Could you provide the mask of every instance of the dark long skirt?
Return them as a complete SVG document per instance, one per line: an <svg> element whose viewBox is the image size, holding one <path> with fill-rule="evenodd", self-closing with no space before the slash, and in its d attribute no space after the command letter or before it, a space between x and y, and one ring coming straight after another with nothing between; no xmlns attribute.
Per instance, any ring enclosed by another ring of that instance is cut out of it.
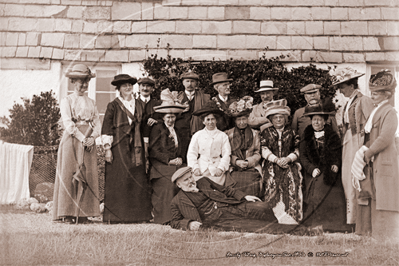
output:
<svg viewBox="0 0 399 266"><path fill-rule="evenodd" d="M151 213L151 197L149 183L145 171L145 164L138 166L133 165L132 160L132 156L133 144L129 144L129 140L126 136L122 141L112 148L113 159L112 163L106 163L105 168L105 187L104 204L105 206L103 220L106 223L134 223L148 221L152 218ZM142 160L144 163L144 150L142 150Z"/></svg>
<svg viewBox="0 0 399 266"><path fill-rule="evenodd" d="M261 192L261 185L262 179L260 174L257 170L253 169L254 170L244 171L235 171L231 172L231 175L233 179L238 183L233 187L247 194L245 195L251 195L259 197L262 197Z"/></svg>
<svg viewBox="0 0 399 266"><path fill-rule="evenodd" d="M150 172L150 176L152 188L152 193L151 200L153 208L154 222L158 224L165 224L171 221L172 216L171 211L171 202L173 198L177 193L179 189L175 184L171 182L171 177L175 171L184 165L178 167L174 166L166 165L156 160L151 160L152 166Z"/></svg>
<svg viewBox="0 0 399 266"><path fill-rule="evenodd" d="M70 216L88 217L100 215L99 202L99 188L98 183L97 160L96 150L95 146L91 152L85 151L81 142L69 134L65 131L59 146L57 164L57 168L54 189L54 195L53 220L58 220L63 217ZM81 184L73 182L73 176L78 170L79 166L82 162L81 175L87 182L87 186L80 200L78 197L81 193ZM81 132L85 132L88 126L77 126Z"/></svg>
<svg viewBox="0 0 399 266"><path fill-rule="evenodd" d="M341 180L341 179L338 175L337 180L333 186L326 185L323 180L323 174L322 174L316 178L312 178L309 174L306 174L305 179L308 186L306 190L305 201L307 206L303 221L304 224L311 227L322 226L323 231L338 232L351 232L354 228L350 225L346 224L346 205L345 196Z"/></svg>

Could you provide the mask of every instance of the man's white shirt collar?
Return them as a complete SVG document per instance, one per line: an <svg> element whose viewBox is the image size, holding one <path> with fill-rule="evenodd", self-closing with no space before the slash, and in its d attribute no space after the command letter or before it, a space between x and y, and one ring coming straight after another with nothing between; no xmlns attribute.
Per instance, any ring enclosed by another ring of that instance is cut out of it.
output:
<svg viewBox="0 0 399 266"><path fill-rule="evenodd" d="M142 95L140 95L140 99L144 102L146 103L150 101L151 97L150 96L146 97L145 97Z"/></svg>
<svg viewBox="0 0 399 266"><path fill-rule="evenodd" d="M219 94L219 97L222 101L226 103L228 99L228 96L224 97Z"/></svg>

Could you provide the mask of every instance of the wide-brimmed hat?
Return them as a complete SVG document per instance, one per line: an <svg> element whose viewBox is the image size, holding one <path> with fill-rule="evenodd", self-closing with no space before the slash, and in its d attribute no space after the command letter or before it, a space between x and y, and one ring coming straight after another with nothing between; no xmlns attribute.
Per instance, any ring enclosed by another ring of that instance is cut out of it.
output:
<svg viewBox="0 0 399 266"><path fill-rule="evenodd" d="M131 76L127 74L121 74L114 76L114 78L111 82L112 85L117 86L127 83L129 83L133 85L137 82L137 80L136 78Z"/></svg>
<svg viewBox="0 0 399 266"><path fill-rule="evenodd" d="M272 91L276 91L280 88L274 88L273 81L271 80L262 80L260 83L260 89L255 91L255 92Z"/></svg>
<svg viewBox="0 0 399 266"><path fill-rule="evenodd" d="M191 71L190 71L183 73L180 77L181 80L188 79L190 79L199 80L199 76L195 73Z"/></svg>
<svg viewBox="0 0 399 266"><path fill-rule="evenodd" d="M150 85L155 86L155 81L150 78L146 77L142 78L141 78L136 82L139 84L146 84Z"/></svg>
<svg viewBox="0 0 399 266"><path fill-rule="evenodd" d="M313 106L307 106L305 107L304 116L323 115L331 115L335 113L335 107L331 100L328 101L323 103L324 104L320 104Z"/></svg>
<svg viewBox="0 0 399 266"><path fill-rule="evenodd" d="M348 67L344 68L336 69L336 70L333 77L334 79L333 86L337 85L352 79L358 78L364 75L364 73L360 73L350 67Z"/></svg>
<svg viewBox="0 0 399 266"><path fill-rule="evenodd" d="M221 72L219 73L213 74L212 79L212 83L209 85L214 85L219 83L228 82L234 81L232 79L228 79L228 74L225 72Z"/></svg>
<svg viewBox="0 0 399 266"><path fill-rule="evenodd" d="M315 84L309 84L304 87L300 89L300 92L304 94L311 93L313 93L320 90L322 87L321 85Z"/></svg>
<svg viewBox="0 0 399 266"><path fill-rule="evenodd" d="M192 173L192 168L188 166L180 168L172 175L171 180L172 184L173 183L180 178L183 177L187 175L191 175Z"/></svg>
<svg viewBox="0 0 399 266"><path fill-rule="evenodd" d="M65 76L69 78L92 78L96 76L94 72L93 74L90 69L90 68L83 64L77 64L72 67L73 68L68 69L66 74Z"/></svg>
<svg viewBox="0 0 399 266"><path fill-rule="evenodd" d="M213 100L206 102L204 106L200 109L193 112L193 115L196 116L207 115L211 114L215 114L220 116L224 114L223 110L220 109L220 108L214 100Z"/></svg>
<svg viewBox="0 0 399 266"><path fill-rule="evenodd" d="M229 107L225 112L228 116L233 117L240 117L245 115L249 115L251 113L253 106L253 98L250 96L245 96L241 99L240 99L237 101L232 102Z"/></svg>
<svg viewBox="0 0 399 266"><path fill-rule="evenodd" d="M277 100L266 103L265 108L266 106L265 116L267 117L271 115L277 114L281 114L290 115L290 109L287 105L287 103L286 99L279 99L281 100Z"/></svg>
<svg viewBox="0 0 399 266"><path fill-rule="evenodd" d="M394 76L389 69L385 69L373 75L371 75L369 83L369 87L371 92L378 91L394 91L397 85L396 80Z"/></svg>
<svg viewBox="0 0 399 266"><path fill-rule="evenodd" d="M161 92L160 99L162 100L162 104L154 107L154 111L160 113L165 113L163 114L169 113L173 113L175 114L183 112L188 106L188 104L183 104L182 101L182 97L179 97L179 95L177 91L170 92L170 89L166 89Z"/></svg>

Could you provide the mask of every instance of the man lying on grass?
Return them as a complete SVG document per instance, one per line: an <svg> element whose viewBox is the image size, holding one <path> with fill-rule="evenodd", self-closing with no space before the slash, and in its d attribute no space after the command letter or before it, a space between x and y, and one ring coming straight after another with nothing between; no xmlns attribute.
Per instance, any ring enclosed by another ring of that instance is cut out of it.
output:
<svg viewBox="0 0 399 266"><path fill-rule="evenodd" d="M171 202L172 217L171 226L176 229L191 230L195 231L202 227L210 227L214 226L221 227L226 223L231 224L232 220L239 222L240 219L249 218L266 221L272 223L277 222L272 210L266 202L262 202L258 197L249 195L229 187L218 185L207 177L203 177L197 181L194 180L191 167L183 167L176 171L172 176L171 181L175 183L181 189Z"/></svg>

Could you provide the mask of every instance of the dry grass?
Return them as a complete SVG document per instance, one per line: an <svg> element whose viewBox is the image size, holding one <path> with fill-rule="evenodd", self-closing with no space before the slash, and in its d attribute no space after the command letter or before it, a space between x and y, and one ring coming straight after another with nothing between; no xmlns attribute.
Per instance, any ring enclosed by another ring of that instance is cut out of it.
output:
<svg viewBox="0 0 399 266"><path fill-rule="evenodd" d="M326 234L312 237L302 236L275 235L233 232L219 232L211 230L196 232L186 232L155 224L117 225L96 224L88 225L69 225L53 223L49 214L4 212L0 213L0 264L34 265L39 264L107 264L152 265L263 265L275 264L318 265L324 264L333 265L399 265L398 244L387 241L383 242L378 242L371 238L365 237L361 238L353 234ZM280 254L284 252L293 253L297 251L302 252L306 255L310 252L314 252L314 257L269 257L263 258L259 257L259 252ZM329 251L335 253L348 253L347 257L316 257L316 252ZM227 251L233 254L240 252L241 257L226 258ZM244 257L246 251L257 255L258 258Z"/></svg>

